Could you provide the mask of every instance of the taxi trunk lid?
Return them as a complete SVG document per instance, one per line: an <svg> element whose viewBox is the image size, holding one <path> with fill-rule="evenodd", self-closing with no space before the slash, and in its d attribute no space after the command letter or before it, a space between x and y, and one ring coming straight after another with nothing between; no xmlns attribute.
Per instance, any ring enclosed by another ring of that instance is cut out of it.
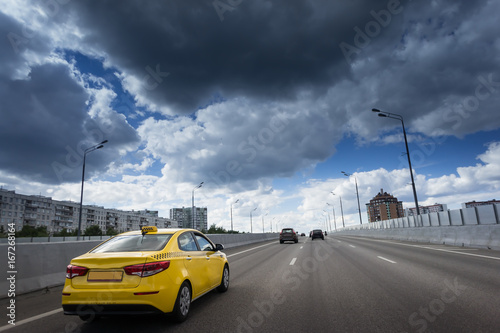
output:
<svg viewBox="0 0 500 333"><path fill-rule="evenodd" d="M127 275L123 268L127 266L147 263L146 262L150 254L139 252L130 253L126 252L116 252L114 253L88 253L76 258L71 261L71 265L79 266L88 268L88 273L84 276L76 276L71 279L72 287L76 289L124 289L137 287L140 283L142 278L135 275Z"/></svg>

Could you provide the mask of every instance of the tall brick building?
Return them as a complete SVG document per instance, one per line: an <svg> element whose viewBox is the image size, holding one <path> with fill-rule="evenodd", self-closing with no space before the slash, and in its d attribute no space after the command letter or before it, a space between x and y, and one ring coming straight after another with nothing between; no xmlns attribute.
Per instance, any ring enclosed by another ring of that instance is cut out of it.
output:
<svg viewBox="0 0 500 333"><path fill-rule="evenodd" d="M404 213L402 203L401 201L381 189L381 191L366 205L368 217L369 222L375 222L380 221L387 220L400 217L404 217Z"/></svg>

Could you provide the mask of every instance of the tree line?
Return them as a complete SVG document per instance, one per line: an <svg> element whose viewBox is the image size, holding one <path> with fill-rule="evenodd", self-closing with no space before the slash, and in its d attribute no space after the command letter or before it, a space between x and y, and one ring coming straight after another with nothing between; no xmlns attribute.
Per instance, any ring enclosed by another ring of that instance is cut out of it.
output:
<svg viewBox="0 0 500 333"><path fill-rule="evenodd" d="M52 234L47 230L47 226L43 226L35 227L28 225L24 225L22 229L16 232L16 237L64 237L77 236L77 230L69 231L65 228L62 229L62 231L53 233ZM117 230L113 228L108 228L104 234L101 229L98 225L88 226L85 230L82 230L81 235L84 236L91 236L114 235L119 234ZM0 228L0 237L7 237L6 232L4 229L3 224Z"/></svg>
<svg viewBox="0 0 500 333"><path fill-rule="evenodd" d="M16 232L16 237L64 237L77 236L77 230L69 231L65 228L61 230L63 231L52 233L52 234L47 230L47 226L43 226L35 227L28 225L24 225L22 229ZM81 236L104 236L102 235L111 236L116 235L120 232L113 228L108 228L104 234L101 229L98 225L91 225L81 232ZM227 230L222 227L217 227L216 224L212 224L208 230L202 230L203 233L208 234L236 234L240 233L239 231ZM2 224L0 227L0 237L8 237L3 225Z"/></svg>

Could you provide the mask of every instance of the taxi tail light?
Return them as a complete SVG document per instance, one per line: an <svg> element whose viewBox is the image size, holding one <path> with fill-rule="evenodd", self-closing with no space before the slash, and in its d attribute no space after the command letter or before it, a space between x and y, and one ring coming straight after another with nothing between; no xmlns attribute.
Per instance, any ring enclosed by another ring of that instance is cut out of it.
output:
<svg viewBox="0 0 500 333"><path fill-rule="evenodd" d="M136 275L140 277L146 277L154 275L168 268L170 264L170 261L160 261L162 262L157 262L128 266L124 267L124 270L127 275Z"/></svg>
<svg viewBox="0 0 500 333"><path fill-rule="evenodd" d="M68 279L72 279L73 277L80 276L84 276L87 274L88 270L88 268L79 266L71 265L71 264L67 266L66 274L66 278Z"/></svg>

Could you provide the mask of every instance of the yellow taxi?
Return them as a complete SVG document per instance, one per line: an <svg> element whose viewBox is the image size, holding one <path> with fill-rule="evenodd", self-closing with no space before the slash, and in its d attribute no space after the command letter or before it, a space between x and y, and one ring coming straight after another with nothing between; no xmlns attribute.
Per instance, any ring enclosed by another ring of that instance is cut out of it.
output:
<svg viewBox="0 0 500 333"><path fill-rule="evenodd" d="M102 243L87 253L73 259L67 267L65 284L62 293L62 305L65 315L77 315L83 320L89 320L99 316L117 314L141 314L170 313L176 321L181 322L188 317L191 302L212 290L216 289L220 292L226 292L229 286L229 264L226 256L222 251L224 245L212 243L203 233L193 229L158 229L153 226L119 234Z"/></svg>

